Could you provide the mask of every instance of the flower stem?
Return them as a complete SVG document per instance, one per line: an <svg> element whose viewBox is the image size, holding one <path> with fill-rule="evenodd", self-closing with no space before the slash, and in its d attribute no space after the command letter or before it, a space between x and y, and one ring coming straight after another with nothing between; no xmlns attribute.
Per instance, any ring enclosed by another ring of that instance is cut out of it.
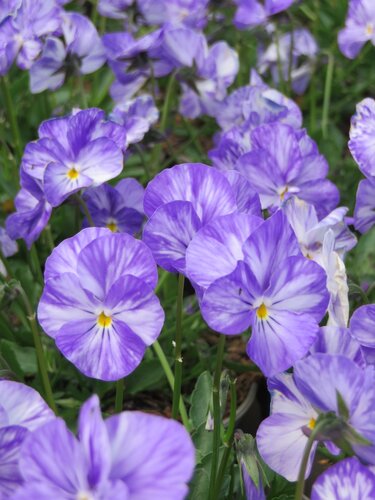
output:
<svg viewBox="0 0 375 500"><path fill-rule="evenodd" d="M235 425L236 421L237 401L236 383L232 380L230 390L231 398L230 411L230 415L228 427L226 432L224 436L224 440L225 450L220 463L217 476L215 483L214 498L219 498L219 494L224 477L224 475L227 464L232 448Z"/></svg>
<svg viewBox="0 0 375 500"><path fill-rule="evenodd" d="M119 413L122 411L123 407L123 401L125 385L124 378L120 378L116 383L115 407L115 413Z"/></svg>
<svg viewBox="0 0 375 500"><path fill-rule="evenodd" d="M327 133L329 114L330 103L332 87L334 68L334 58L333 54L329 54L328 58L328 62L325 82L324 93L323 107L322 118L322 132L323 138L327 138Z"/></svg>
<svg viewBox="0 0 375 500"><path fill-rule="evenodd" d="M79 194L76 194L75 197L83 211L85 216L86 216L88 222L91 227L95 227L95 224L89 211L87 205L83 199Z"/></svg>
<svg viewBox="0 0 375 500"><path fill-rule="evenodd" d="M1 87L5 102L6 109L11 128L13 138L17 161L20 161L23 153L23 151L20 133L16 115L15 110L16 109L13 103L12 98L9 87L9 82L7 76L3 76L1 79Z"/></svg>
<svg viewBox="0 0 375 500"><path fill-rule="evenodd" d="M41 266L37 250L35 244L32 244L30 250L30 256L31 262L35 277L36 277L42 286L43 286L44 282Z"/></svg>
<svg viewBox="0 0 375 500"><path fill-rule="evenodd" d="M183 304L184 280L184 276L179 273L178 282L176 310L176 321L175 344L175 366L173 395L172 408L172 418L177 419L181 391L182 371L182 359L181 355L182 351L182 326Z"/></svg>
<svg viewBox="0 0 375 500"><path fill-rule="evenodd" d="M174 84L176 80L175 76L175 72L174 72L170 75L169 80L167 86L164 102L162 112L160 123L160 129L162 133L164 133L167 127L167 122L172 102L172 98L174 86Z"/></svg>
<svg viewBox="0 0 375 500"><path fill-rule="evenodd" d="M215 491L216 477L220 445L221 423L220 393L220 382L225 345L225 335L220 335L218 340L216 365L213 386L213 414L214 420L213 441L213 445L209 491L208 499L215 500Z"/></svg>
<svg viewBox="0 0 375 500"><path fill-rule="evenodd" d="M27 318L30 324L31 329L38 362L39 370L43 385L45 394L45 398L47 402L53 411L57 413L56 405L53 398L53 394L48 374L46 361L43 346L40 337L39 331L36 320L35 313L32 308L27 295L21 285L19 285L18 288L21 297L27 313Z"/></svg>
<svg viewBox="0 0 375 500"><path fill-rule="evenodd" d="M305 447L304 453L300 467L296 489L295 496L295 500L302 500L303 498L306 471L312 447L315 440L318 434L324 426L325 424L324 418L321 422L317 422L309 437Z"/></svg>
<svg viewBox="0 0 375 500"><path fill-rule="evenodd" d="M48 223L45 229L45 234L48 245L51 252L53 251L55 247L53 238L51 228L49 224Z"/></svg>
<svg viewBox="0 0 375 500"><path fill-rule="evenodd" d="M167 359L163 350L158 341L154 341L153 348L159 360L168 381L172 390L174 389L174 380L175 382L174 376ZM180 395L179 406L179 410L183 424L188 431L190 431L192 427L188 417L187 411L182 397Z"/></svg>

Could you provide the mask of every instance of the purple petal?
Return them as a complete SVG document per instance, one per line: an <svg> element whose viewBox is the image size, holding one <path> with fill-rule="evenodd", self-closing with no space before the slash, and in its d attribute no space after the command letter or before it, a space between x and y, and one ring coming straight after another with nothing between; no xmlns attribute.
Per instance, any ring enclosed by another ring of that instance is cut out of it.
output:
<svg viewBox="0 0 375 500"><path fill-rule="evenodd" d="M360 181L356 196L356 203L354 213L354 224L356 229L362 233L365 233L371 229L375 223L375 179L371 178Z"/></svg>
<svg viewBox="0 0 375 500"><path fill-rule="evenodd" d="M71 179L69 175L70 168L61 163L50 163L45 170L44 179L44 188L47 201L54 207L58 206L68 197L81 189L92 185L93 181L91 178L80 172L79 172L75 178Z"/></svg>
<svg viewBox="0 0 375 500"><path fill-rule="evenodd" d="M187 248L195 234L201 227L201 222L196 213L192 203L181 201L174 201L161 206L155 211L144 227L143 236L143 241L151 250L157 264L171 272L178 272L185 273L185 257Z"/></svg>
<svg viewBox="0 0 375 500"><path fill-rule="evenodd" d="M27 429L19 426L8 426L0 429L0 494L1 498L13 498L14 492L22 483L22 479L18 464L21 446L25 437L28 433Z"/></svg>
<svg viewBox="0 0 375 500"><path fill-rule="evenodd" d="M189 435L180 423L162 417L139 412L125 412L120 415L111 417L106 420L106 424L112 448L112 466L111 477L122 479L126 482L132 500L143 500L147 498L159 498L165 500L183 500L188 492L187 482L191 479L195 463L195 450Z"/></svg>
<svg viewBox="0 0 375 500"><path fill-rule="evenodd" d="M217 279L231 273L236 267L238 261L243 260L243 253L242 248L243 244L254 230L264 221L260 218L244 214L235 213L218 217L204 226L196 233L188 247L186 254L186 269L189 279L201 286L206 288Z"/></svg>

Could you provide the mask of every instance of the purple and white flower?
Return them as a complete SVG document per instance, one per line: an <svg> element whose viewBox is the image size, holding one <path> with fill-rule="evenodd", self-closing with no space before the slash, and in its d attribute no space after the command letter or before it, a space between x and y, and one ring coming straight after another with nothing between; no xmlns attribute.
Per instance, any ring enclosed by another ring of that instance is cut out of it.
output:
<svg viewBox="0 0 375 500"><path fill-rule="evenodd" d="M202 29L205 25L207 21L207 10L208 0L160 0L156 2L153 0L137 0L137 4L140 11L148 24L153 25L162 25L166 24L175 25L182 25L196 29Z"/></svg>
<svg viewBox="0 0 375 500"><path fill-rule="evenodd" d="M266 0L262 2L258 0L234 0L234 2L237 6L237 8L233 22L238 29L244 29L251 28L264 23L267 21L268 17L279 13L289 8L293 4L295 0Z"/></svg>
<svg viewBox="0 0 375 500"><path fill-rule="evenodd" d="M105 184L95 188L90 188L85 191L83 197L87 205L88 210L96 227L106 227L114 232L125 232L133 235L141 230L142 223L144 218L143 207L144 189L140 183L134 179L130 178L120 180L115 187ZM88 226L88 221L84 220L84 225Z"/></svg>
<svg viewBox="0 0 375 500"><path fill-rule="evenodd" d="M366 42L370 41L375 46L375 4L370 0L350 0L348 12L344 29L341 30L338 35L338 42L341 52L348 58L353 59L357 56Z"/></svg>
<svg viewBox="0 0 375 500"><path fill-rule="evenodd" d="M375 476L368 467L363 465L355 458L347 458L330 467L330 468L318 477L313 486L311 496L311 500L326 500L331 498L337 500L344 500L348 499L353 500L369 500L375 497Z"/></svg>
<svg viewBox="0 0 375 500"><path fill-rule="evenodd" d="M21 474L18 464L22 443L30 431L34 431L41 426L50 421L55 419L55 415L47 405L37 391L23 384L17 382L5 380L0 380L0 498L11 498L11 496L22 481Z"/></svg>
<svg viewBox="0 0 375 500"><path fill-rule="evenodd" d="M185 258L186 250L195 233L203 226L218 216L235 212L237 208L235 193L225 176L214 168L201 164L188 164L175 165L173 168L164 170L151 181L145 189L144 210L149 219L144 228L143 240L151 249L157 263L167 271L185 273Z"/></svg>
<svg viewBox="0 0 375 500"><path fill-rule="evenodd" d="M92 396L81 408L78 425L78 438L69 430L62 419L56 419L40 428L25 439L20 459L20 469L24 483L15 494L14 500L38 499L45 500L52 498L67 499L73 498L78 499L89 498L101 499L108 498L141 500L147 498L162 498L166 500L183 500L188 492L187 482L191 479L195 462L195 451L190 436L180 423L159 416L138 412L125 412L110 417L103 421L97 396Z"/></svg>
<svg viewBox="0 0 375 500"><path fill-rule="evenodd" d="M353 336L360 344L365 355L367 363L371 364L375 364L375 304L360 306L353 314L350 321L350 330Z"/></svg>
<svg viewBox="0 0 375 500"><path fill-rule="evenodd" d="M111 233L108 229L88 228L56 247L47 261L45 275L45 287L38 308L38 318L45 332L55 340L57 346L64 356L76 366L85 375L103 380L118 380L133 371L140 363L147 347L155 341L161 330L164 320L164 313L156 296L153 291L157 281L157 272L155 262L150 251L144 243L125 233Z"/></svg>
<svg viewBox="0 0 375 500"><path fill-rule="evenodd" d="M280 207L286 199L294 195L314 205L319 218L324 217L337 206L339 199L339 192L335 185L326 178L328 171L328 164L324 157L320 155L316 143L309 138L305 130L298 131L285 124L275 123L260 126L251 132L251 151L240 157L234 168L244 174L260 196L262 207L274 209Z"/></svg>
<svg viewBox="0 0 375 500"><path fill-rule="evenodd" d="M213 282L204 293L201 309L204 318L210 327L219 332L229 335L240 334L252 326L252 333L246 352L268 377L287 369L306 354L317 337L320 321L325 314L328 304L328 294L325 283L325 274L319 265L303 257L300 252L297 240L283 213L279 211L253 231L242 247L243 258L232 273Z"/></svg>
<svg viewBox="0 0 375 500"><path fill-rule="evenodd" d="M47 201L54 207L59 205L72 194L84 188L99 185L115 177L123 170L123 154L122 149L125 144L125 131L121 126L111 121L106 121L104 112L96 107L84 110L74 110L72 114L61 118L53 118L42 123L38 129L39 139L28 144L25 149L21 167L30 176L43 183L43 188Z"/></svg>
<svg viewBox="0 0 375 500"><path fill-rule="evenodd" d="M134 0L99 0L97 8L98 8L98 11L102 16L115 19L126 19L127 17L126 12L127 8L133 4Z"/></svg>
<svg viewBox="0 0 375 500"><path fill-rule="evenodd" d="M371 178L360 181L356 195L356 203L354 213L354 224L356 229L362 233L365 233L373 227L375 223L375 177L371 177Z"/></svg>
<svg viewBox="0 0 375 500"><path fill-rule="evenodd" d="M356 112L352 117L350 131L350 140L348 145L351 153L363 174L367 177L375 177L375 159L374 161L375 148L374 144L375 138L375 100L371 98L366 98L356 105Z"/></svg>

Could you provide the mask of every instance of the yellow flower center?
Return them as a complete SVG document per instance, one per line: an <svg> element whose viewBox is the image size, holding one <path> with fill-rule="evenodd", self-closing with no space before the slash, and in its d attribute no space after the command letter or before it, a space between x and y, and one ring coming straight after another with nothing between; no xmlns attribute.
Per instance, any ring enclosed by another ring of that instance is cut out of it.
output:
<svg viewBox="0 0 375 500"><path fill-rule="evenodd" d="M287 185L281 193L280 192L280 197L281 201L283 201L286 193L288 192L288 187Z"/></svg>
<svg viewBox="0 0 375 500"><path fill-rule="evenodd" d="M99 326L105 328L110 326L112 322L112 318L109 316L108 316L103 312L101 312L97 319L97 322Z"/></svg>
<svg viewBox="0 0 375 500"><path fill-rule="evenodd" d="M372 36L374 32L374 25L372 23L368 23L365 30L367 36Z"/></svg>
<svg viewBox="0 0 375 500"><path fill-rule="evenodd" d="M313 430L315 426L316 422L316 419L312 418L311 418L307 426L309 429Z"/></svg>
<svg viewBox="0 0 375 500"><path fill-rule="evenodd" d="M109 222L108 222L106 226L106 227L111 230L109 231L116 232L118 231L118 227L115 221L111 221Z"/></svg>
<svg viewBox="0 0 375 500"><path fill-rule="evenodd" d="M79 177L79 173L75 168L71 168L67 173L67 177L71 180L74 180L78 178Z"/></svg>
<svg viewBox="0 0 375 500"><path fill-rule="evenodd" d="M256 313L259 319L263 320L267 318L268 316L268 312L267 308L264 303L262 303L257 310Z"/></svg>

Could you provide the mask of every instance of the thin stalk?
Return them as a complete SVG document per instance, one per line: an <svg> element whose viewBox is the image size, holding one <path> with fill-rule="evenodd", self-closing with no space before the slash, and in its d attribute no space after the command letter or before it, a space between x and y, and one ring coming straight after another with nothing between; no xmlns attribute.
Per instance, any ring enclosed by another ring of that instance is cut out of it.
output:
<svg viewBox="0 0 375 500"><path fill-rule="evenodd" d="M48 224L45 229L45 234L48 245L51 252L53 251L55 247L51 229L50 225Z"/></svg>
<svg viewBox="0 0 375 500"><path fill-rule="evenodd" d="M95 227L95 224L89 211L87 205L83 199L80 195L76 194L75 197L75 198L82 209L88 221L88 222L91 227Z"/></svg>
<svg viewBox="0 0 375 500"><path fill-rule="evenodd" d="M23 153L23 149L22 144L21 137L17 120L16 114L15 112L16 108L13 103L11 93L10 94L9 82L7 76L3 76L0 80L1 80L1 87L5 102L6 110L10 124L16 153L16 157L18 161L20 161Z"/></svg>
<svg viewBox="0 0 375 500"><path fill-rule="evenodd" d="M168 117L169 115L172 102L172 98L174 86L176 80L175 76L175 72L173 72L169 78L169 80L167 86L161 118L160 123L160 129L163 134L166 130Z"/></svg>
<svg viewBox="0 0 375 500"><path fill-rule="evenodd" d="M221 426L220 390L220 382L225 346L225 335L220 335L217 348L217 356L213 387L213 414L214 420L213 441L213 445L209 491L208 499L215 500L215 491L216 477L219 453L220 442Z"/></svg>
<svg viewBox="0 0 375 500"><path fill-rule="evenodd" d="M329 54L324 91L324 96L322 118L322 130L323 138L327 138L327 132L329 112L332 87L334 68L334 58L333 54Z"/></svg>
<svg viewBox="0 0 375 500"><path fill-rule="evenodd" d="M147 160L143 152L141 147L137 144L134 144L134 148L135 148L141 160L141 163L143 167L147 177L147 181L150 181L152 177L151 174Z"/></svg>
<svg viewBox="0 0 375 500"><path fill-rule="evenodd" d="M182 371L182 326L183 304L184 280L184 276L179 273L178 282L176 310L176 320L175 343L175 364L173 396L172 407L172 418L176 420L178 416L179 402L181 393Z"/></svg>
<svg viewBox="0 0 375 500"><path fill-rule="evenodd" d="M216 481L215 482L214 498L219 498L219 495L224 476L225 471L232 448L236 420L237 402L237 398L236 385L234 380L231 383L230 392L231 396L230 415L229 422L227 430L224 436L224 441L225 449L220 463Z"/></svg>
<svg viewBox="0 0 375 500"><path fill-rule="evenodd" d="M325 420L321 420L323 421L317 423L310 435L306 444L302 461L300 467L296 489L295 496L295 500L302 500L303 498L306 470L309 458L313 444L318 434L325 424Z"/></svg>
<svg viewBox="0 0 375 500"><path fill-rule="evenodd" d="M160 290L162 287L162 286L166 280L168 278L169 274L167 271L163 270L161 270L161 276L158 281L157 285L155 289L155 293L157 294Z"/></svg>
<svg viewBox="0 0 375 500"><path fill-rule="evenodd" d="M124 396L125 382L123 377L116 382L115 408L115 413L119 413L122 411L123 407L123 400Z"/></svg>
<svg viewBox="0 0 375 500"><path fill-rule="evenodd" d="M39 370L43 385L45 394L45 398L47 402L53 411L57 414L57 409L54 401L53 394L48 374L47 365L44 352L43 346L40 337L39 331L36 320L35 313L32 308L27 295L21 285L19 285L18 289L27 313L27 317L30 325L33 337L34 345L35 346Z"/></svg>
<svg viewBox="0 0 375 500"><path fill-rule="evenodd" d="M83 75L78 75L78 87L81 104L82 108L84 109L88 108L88 103L86 93L84 86L84 79Z"/></svg>
<svg viewBox="0 0 375 500"><path fill-rule="evenodd" d="M174 376L167 359L163 350L158 341L154 341L153 348L156 354L163 369L169 384L173 391L174 385L174 380L175 382ZM179 410L183 424L188 431L190 431L192 426L191 426L185 405L182 397L180 395L179 406Z"/></svg>
<svg viewBox="0 0 375 500"><path fill-rule="evenodd" d="M39 258L37 250L35 244L32 244L30 250L30 255L32 266L34 270L35 275L40 283L43 285L44 281Z"/></svg>

